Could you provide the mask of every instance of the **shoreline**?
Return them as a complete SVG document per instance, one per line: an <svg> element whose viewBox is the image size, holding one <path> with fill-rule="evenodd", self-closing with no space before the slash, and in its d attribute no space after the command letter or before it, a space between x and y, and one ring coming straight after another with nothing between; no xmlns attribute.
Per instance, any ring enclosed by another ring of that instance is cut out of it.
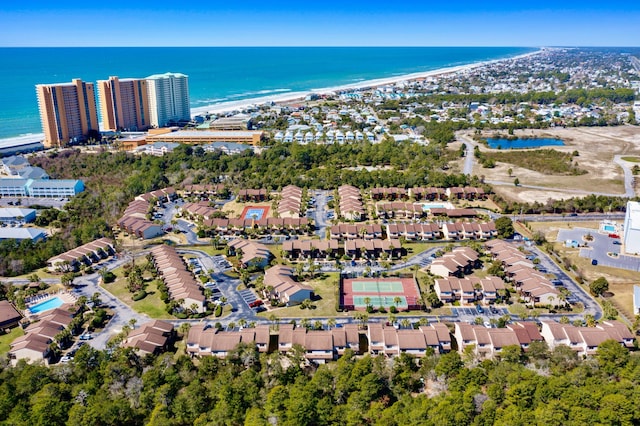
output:
<svg viewBox="0 0 640 426"><path fill-rule="evenodd" d="M218 103L200 107L191 108L191 114L192 118L197 115L210 113L213 114L233 111L233 110L245 108L250 106L273 102L277 104L284 104L304 99L307 95L314 94L318 95L349 90L358 90L369 89L396 83L407 81L412 81L455 73L505 61L517 60L541 54L544 50L541 47L537 50L516 56L472 63L401 75L368 80L324 88L311 89L306 91L289 92L280 94Z"/></svg>
<svg viewBox="0 0 640 426"><path fill-rule="evenodd" d="M313 94L320 95L350 90L360 90L374 88L406 81L412 81L469 70L488 65L511 60L517 60L541 54L544 50L541 47L534 51L515 56L472 63L389 77L359 81L341 85L323 88L316 88L303 91L289 92L224 102L190 108L190 113L192 118L198 115L223 113L267 103L286 104L297 101L302 101L308 95ZM44 138L44 133L31 133L29 134L0 139L0 147L8 147L21 144L42 142Z"/></svg>

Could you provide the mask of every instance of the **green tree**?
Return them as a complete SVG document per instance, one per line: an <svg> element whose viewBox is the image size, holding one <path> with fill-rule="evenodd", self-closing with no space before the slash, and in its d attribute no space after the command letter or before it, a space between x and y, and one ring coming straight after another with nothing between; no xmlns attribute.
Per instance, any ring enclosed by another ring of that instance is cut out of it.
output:
<svg viewBox="0 0 640 426"><path fill-rule="evenodd" d="M495 220L495 224L498 235L501 238L505 238L507 239L513 237L514 231L513 222L509 217L505 216L501 216Z"/></svg>
<svg viewBox="0 0 640 426"><path fill-rule="evenodd" d="M599 296L601 295L609 289L609 284L606 278L602 277L597 278L597 279L590 283L589 287L590 291L593 295Z"/></svg>

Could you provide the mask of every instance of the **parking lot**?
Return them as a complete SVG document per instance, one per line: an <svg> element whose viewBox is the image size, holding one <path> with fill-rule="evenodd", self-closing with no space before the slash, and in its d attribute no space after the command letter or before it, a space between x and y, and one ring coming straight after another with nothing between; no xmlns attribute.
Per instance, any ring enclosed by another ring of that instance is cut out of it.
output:
<svg viewBox="0 0 640 426"><path fill-rule="evenodd" d="M227 261L225 257L221 255L217 255L211 257L213 264L217 272L223 272L231 268L231 264Z"/></svg>
<svg viewBox="0 0 640 426"><path fill-rule="evenodd" d="M253 291L254 290L248 289L243 289L245 290L240 290L239 293L240 295L247 304L249 306L258 299L258 298Z"/></svg>
<svg viewBox="0 0 640 426"><path fill-rule="evenodd" d="M69 202L69 198L48 198L26 197L2 197L0 200L0 206L7 207L11 207L15 206L22 207L26 207L36 205L47 207L57 208L59 209Z"/></svg>
<svg viewBox="0 0 640 426"><path fill-rule="evenodd" d="M595 260L594 266L599 265L635 271L640 271L640 259L638 258L621 254L621 243L619 238L613 238L606 234L600 234L597 230L584 228L576 228L569 230L563 229L559 231L557 239L560 243L568 240L575 241L582 245L587 244L587 247L580 248L580 257ZM583 237L589 233L594 239L591 241L584 241ZM615 257L609 256L608 253L614 253Z"/></svg>
<svg viewBox="0 0 640 426"><path fill-rule="evenodd" d="M498 317L509 314L509 313L507 308L498 308L485 306L481 306L482 312L479 312L477 307L453 307L452 312L457 316L472 316L474 317L486 315L487 316L496 316Z"/></svg>

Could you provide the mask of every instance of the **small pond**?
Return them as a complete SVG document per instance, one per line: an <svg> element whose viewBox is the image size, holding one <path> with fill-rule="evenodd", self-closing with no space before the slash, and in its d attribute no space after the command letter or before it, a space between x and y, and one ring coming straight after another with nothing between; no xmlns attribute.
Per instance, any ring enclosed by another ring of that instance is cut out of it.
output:
<svg viewBox="0 0 640 426"><path fill-rule="evenodd" d="M493 149L509 149L530 148L534 148L548 146L563 146L564 142L560 139L550 138L536 138L514 139L512 140L504 138L487 138L488 146Z"/></svg>

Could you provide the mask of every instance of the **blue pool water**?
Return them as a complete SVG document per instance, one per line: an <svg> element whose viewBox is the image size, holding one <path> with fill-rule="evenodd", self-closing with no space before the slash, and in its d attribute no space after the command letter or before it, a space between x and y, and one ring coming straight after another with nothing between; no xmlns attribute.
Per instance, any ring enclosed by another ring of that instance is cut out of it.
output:
<svg viewBox="0 0 640 426"><path fill-rule="evenodd" d="M616 226L610 225L604 225L603 228L606 231L614 232L616 230L615 227Z"/></svg>
<svg viewBox="0 0 640 426"><path fill-rule="evenodd" d="M55 297L45 301L29 307L29 311L34 314L37 314L42 312L60 307L64 302L59 297Z"/></svg>
<svg viewBox="0 0 640 426"><path fill-rule="evenodd" d="M442 204L436 204L430 203L428 204L423 204L422 207L424 211L436 208L444 208L448 207Z"/></svg>
<svg viewBox="0 0 640 426"><path fill-rule="evenodd" d="M258 220L258 221L262 219L264 213L264 209L248 209L245 215L246 220L247 219L253 219Z"/></svg>
<svg viewBox="0 0 640 426"><path fill-rule="evenodd" d="M516 140L511 140L503 138L488 138L487 142L490 148L495 149L508 149L533 148L547 146L563 146L564 142L560 139L550 138L514 139Z"/></svg>

